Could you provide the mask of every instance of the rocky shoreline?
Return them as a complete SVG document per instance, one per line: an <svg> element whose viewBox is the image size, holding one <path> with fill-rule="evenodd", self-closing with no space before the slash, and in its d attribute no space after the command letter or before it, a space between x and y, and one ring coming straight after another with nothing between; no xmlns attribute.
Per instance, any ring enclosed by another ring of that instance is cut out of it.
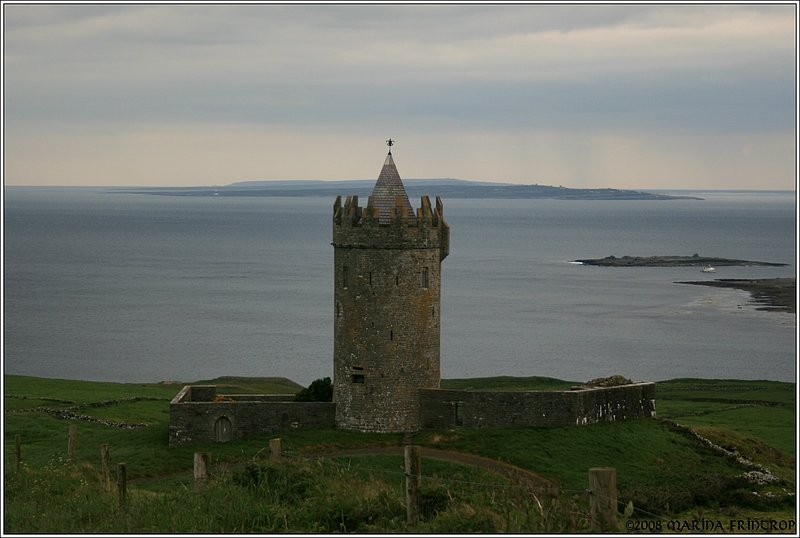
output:
<svg viewBox="0 0 800 538"><path fill-rule="evenodd" d="M770 278L768 279L719 279L711 281L699 281L677 282L675 283L725 288L733 288L748 291L751 295L753 302L759 305L758 309L779 312L796 313L796 278Z"/></svg>

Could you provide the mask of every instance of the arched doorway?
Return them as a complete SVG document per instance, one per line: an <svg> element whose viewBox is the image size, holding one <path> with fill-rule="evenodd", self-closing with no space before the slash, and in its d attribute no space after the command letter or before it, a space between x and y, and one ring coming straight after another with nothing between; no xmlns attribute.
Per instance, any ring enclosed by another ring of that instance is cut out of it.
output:
<svg viewBox="0 0 800 538"><path fill-rule="evenodd" d="M216 420L214 427L215 441L218 442L225 442L230 441L231 437L231 421L227 417L223 416Z"/></svg>

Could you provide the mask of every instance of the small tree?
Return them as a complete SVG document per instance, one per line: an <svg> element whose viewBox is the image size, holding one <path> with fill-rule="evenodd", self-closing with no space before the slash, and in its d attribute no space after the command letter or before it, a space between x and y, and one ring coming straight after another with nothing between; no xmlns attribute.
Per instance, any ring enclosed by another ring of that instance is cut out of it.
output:
<svg viewBox="0 0 800 538"><path fill-rule="evenodd" d="M301 401L310 402L314 401L319 402L328 402L332 401L333 391L332 383L330 377L325 377L316 380L311 383L308 388L305 388L296 394L295 401Z"/></svg>

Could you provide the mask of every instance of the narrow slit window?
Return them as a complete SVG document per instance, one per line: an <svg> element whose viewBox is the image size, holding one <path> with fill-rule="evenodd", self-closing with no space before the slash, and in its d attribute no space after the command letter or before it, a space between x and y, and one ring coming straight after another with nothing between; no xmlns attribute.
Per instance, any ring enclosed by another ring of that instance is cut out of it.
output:
<svg viewBox="0 0 800 538"><path fill-rule="evenodd" d="M368 277L369 285L372 286L373 282L372 278L372 274L371 270L368 274Z"/></svg>
<svg viewBox="0 0 800 538"><path fill-rule="evenodd" d="M429 268L424 266L421 272L421 284L422 288L427 289L429 286Z"/></svg>
<svg viewBox="0 0 800 538"><path fill-rule="evenodd" d="M339 318L341 317L341 303L337 302L336 305L336 317Z"/></svg>
<svg viewBox="0 0 800 538"><path fill-rule="evenodd" d="M344 265L342 271L342 284L343 288L347 288L348 286L348 266Z"/></svg>
<svg viewBox="0 0 800 538"><path fill-rule="evenodd" d="M360 366L353 366L352 369L351 379L353 383L357 384L361 384L365 383L364 369Z"/></svg>
<svg viewBox="0 0 800 538"><path fill-rule="evenodd" d="M399 275L397 275L395 276L396 286L399 286Z"/></svg>
<svg viewBox="0 0 800 538"><path fill-rule="evenodd" d="M393 330L390 330L390 340L394 341L393 340Z"/></svg>

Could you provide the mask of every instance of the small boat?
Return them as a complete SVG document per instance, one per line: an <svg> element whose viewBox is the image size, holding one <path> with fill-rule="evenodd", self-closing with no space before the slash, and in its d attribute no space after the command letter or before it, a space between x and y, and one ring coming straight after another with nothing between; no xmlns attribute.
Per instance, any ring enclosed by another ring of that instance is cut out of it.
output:
<svg viewBox="0 0 800 538"><path fill-rule="evenodd" d="M702 272L707 273L713 273L717 270L716 269L709 265L704 265L701 270Z"/></svg>

